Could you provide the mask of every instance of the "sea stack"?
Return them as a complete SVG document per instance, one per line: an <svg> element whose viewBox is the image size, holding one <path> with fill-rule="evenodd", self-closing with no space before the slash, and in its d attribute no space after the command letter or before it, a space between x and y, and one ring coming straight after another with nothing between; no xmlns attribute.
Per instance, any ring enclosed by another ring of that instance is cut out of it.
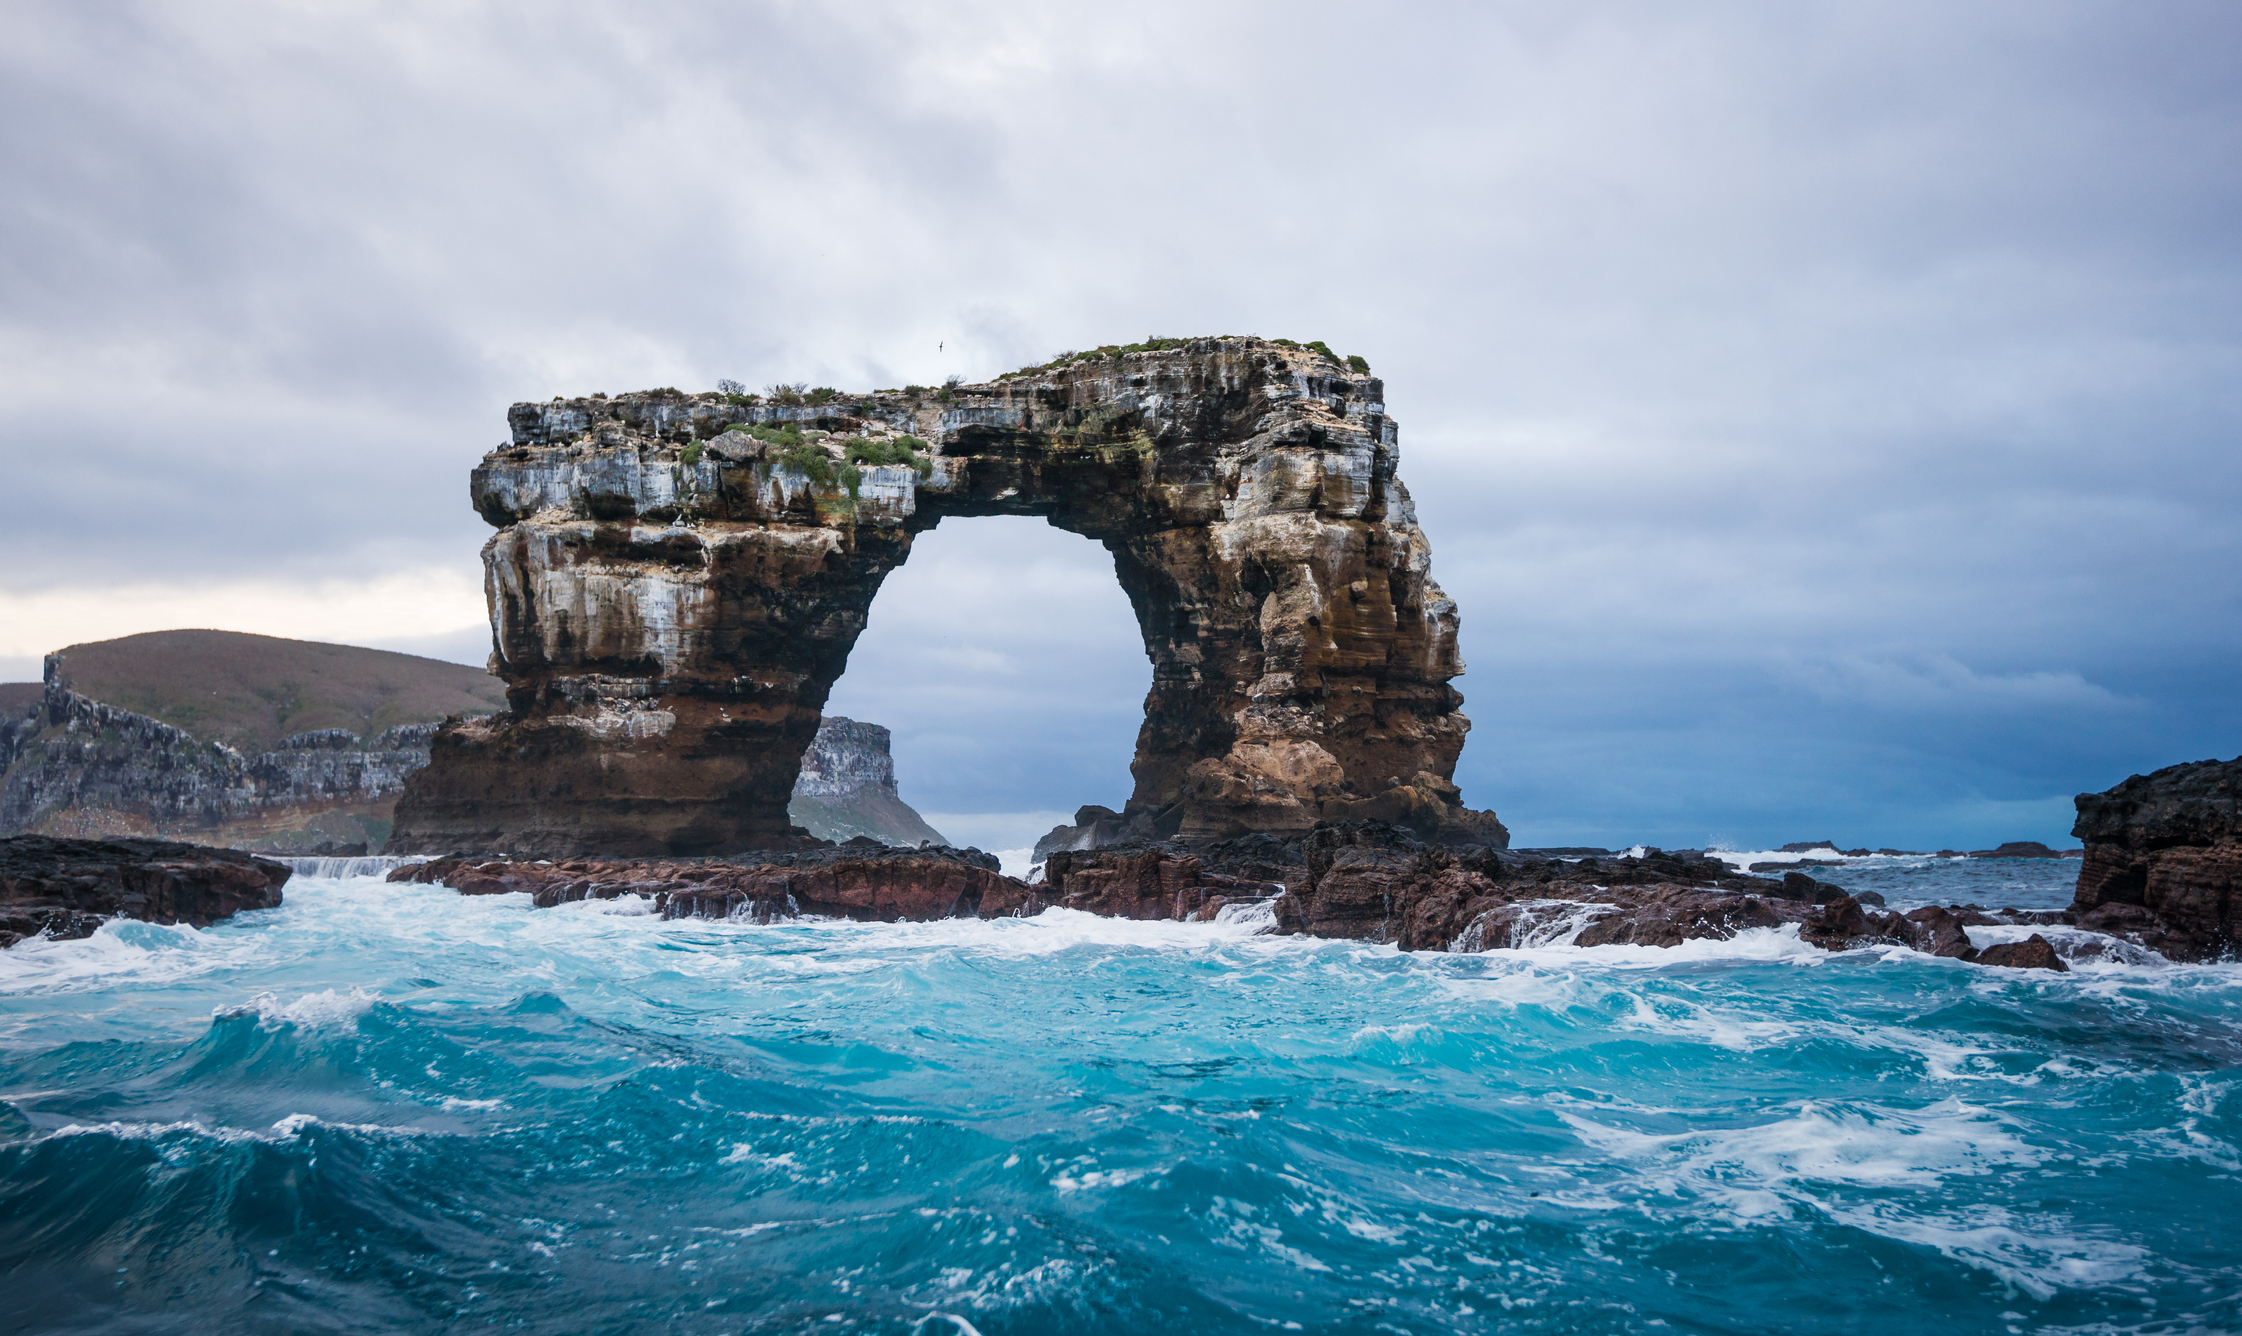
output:
<svg viewBox="0 0 2242 1336"><path fill-rule="evenodd" d="M1123 819L1138 838L1212 839L1255 831L1304 831L1320 820L1384 819L1433 840L1503 845L1508 837L1492 814L1465 810L1452 775L1469 724L1459 709L1456 607L1431 577L1429 547L1398 474L1399 444L1380 380L1314 346L1227 337L1101 349L981 384L859 393L781 391L772 397L658 391L514 405L510 441L485 457L470 483L474 506L498 531L483 551L506 712L446 725L400 801L391 851L496 851L524 856L709 854L778 846L799 837L787 813L802 757L885 575L907 559L914 536L948 518L1027 514L1099 541L1111 552L1154 669Z"/></svg>
<svg viewBox="0 0 2242 1336"><path fill-rule="evenodd" d="M840 842L866 837L892 846L945 845L949 842L898 795L889 729L882 726L838 716L824 717L810 747L806 750L788 809L790 820L820 839Z"/></svg>
<svg viewBox="0 0 2242 1336"><path fill-rule="evenodd" d="M2177 960L2200 961L2232 956L2242 935L2242 772L2242 759L2186 763L2131 777L2106 792L2078 795L2073 833L2084 842L2084 855L2073 906L2080 926L2127 937Z"/></svg>

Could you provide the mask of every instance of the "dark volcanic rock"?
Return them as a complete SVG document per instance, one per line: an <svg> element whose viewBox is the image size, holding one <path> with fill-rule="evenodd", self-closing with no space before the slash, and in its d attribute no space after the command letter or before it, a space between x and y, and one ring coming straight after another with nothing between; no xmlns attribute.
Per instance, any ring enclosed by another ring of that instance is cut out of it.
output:
<svg viewBox="0 0 2242 1336"><path fill-rule="evenodd" d="M2031 841L2005 842L1992 850L1970 851L1969 858L2056 858L2060 856L2057 851L2042 843Z"/></svg>
<svg viewBox="0 0 2242 1336"><path fill-rule="evenodd" d="M2068 967L2045 938L2036 933L2024 941L1998 944L1986 948L1976 955L1976 963L1988 966L2046 969L2058 972L2068 972Z"/></svg>
<svg viewBox="0 0 2242 1336"><path fill-rule="evenodd" d="M995 859L977 851L891 849L868 840L802 850L759 851L726 859L527 862L455 856L397 869L391 881L443 882L467 894L526 892L541 906L631 894L650 896L664 916L769 920L809 914L883 921L1035 914L1053 906L1139 920L1214 921L1232 906L1255 906L1280 932L1391 943L1404 949L1472 952L1569 940L1575 944L1663 946L1795 923L1803 941L1832 951L1895 944L1971 961L1978 957L1964 929L1973 924L2054 923L2060 914L1987 913L1974 905L1919 909L1904 917L1798 873L1790 883L1736 874L1718 861L1647 851L1640 857L1556 861L1493 848L1427 843L1388 823L1324 823L1302 836L1267 833L1214 842L1157 841L1050 853L1044 883L1033 886L998 874Z"/></svg>
<svg viewBox="0 0 2242 1336"><path fill-rule="evenodd" d="M1674 946L1691 939L1726 939L1747 928L1775 928L1787 918L1758 896L1675 887L1655 889L1639 894L1631 907L1597 917L1574 938L1574 944L1583 947L1611 944L1650 946Z"/></svg>
<svg viewBox="0 0 2242 1336"><path fill-rule="evenodd" d="M732 859L660 861L576 860L528 862L455 856L399 867L390 873L389 881L444 884L465 894L529 893L539 907L632 894L650 897L664 918L740 918L763 922L806 915L890 922L1039 912L1044 905L1025 884L1000 874L995 858L979 851L944 848L901 849L866 840L808 850L759 851Z"/></svg>
<svg viewBox="0 0 2242 1336"><path fill-rule="evenodd" d="M1934 956L1973 960L1977 953L1966 932L1964 920L1952 910L1929 905L1909 912L1905 917L1916 926L1916 947Z"/></svg>
<svg viewBox="0 0 2242 1336"><path fill-rule="evenodd" d="M2164 955L2168 959L2189 959L2194 949L2193 940L2175 932L2152 911L2141 905L2112 901L2103 904L2079 917L2076 924L2080 928L2118 938Z"/></svg>
<svg viewBox="0 0 2242 1336"><path fill-rule="evenodd" d="M916 535L951 517L1032 515L1105 544L1136 613L1153 672L1123 817L1133 838L1211 840L1262 830L1305 831L1321 820L1390 820L1434 841L1507 842L1493 814L1466 810L1451 776L1469 724L1459 710L1456 606L1429 575L1429 548L1398 474L1398 426L1386 415L1383 383L1310 349L1228 337L1103 352L934 395L866 392L818 404L664 392L514 405L511 442L485 456L470 484L476 509L498 530L483 552L507 713L446 726L398 805L392 852L503 851L525 856L717 854L785 842L796 769L884 578L907 558Z"/></svg>
<svg viewBox="0 0 2242 1336"><path fill-rule="evenodd" d="M1825 949L1844 950L1879 944L1915 945L1917 938L1911 923L1897 914L1884 913L1863 905L1849 894L1820 904L1801 926L1800 939Z"/></svg>
<svg viewBox="0 0 2242 1336"><path fill-rule="evenodd" d="M285 865L237 851L157 840L125 839L103 841L16 835L0 839L0 947L43 932L58 938L85 938L107 919L120 916L162 924L184 923L203 928L243 910L273 908L282 904L282 888L292 873Z"/></svg>
<svg viewBox="0 0 2242 1336"><path fill-rule="evenodd" d="M1121 814L1099 805L1085 805L1077 809L1074 824L1056 826L1035 843L1032 853L1033 862L1045 862L1053 852L1087 850L1124 842L1128 837L1128 823Z"/></svg>
<svg viewBox="0 0 2242 1336"><path fill-rule="evenodd" d="M2072 908L2084 925L2107 905L2137 905L2153 917L2158 950L2171 959L2197 961L2232 956L2242 935L2242 759L2182 764L2132 778L2103 793L2078 795L2075 834L2086 845Z"/></svg>

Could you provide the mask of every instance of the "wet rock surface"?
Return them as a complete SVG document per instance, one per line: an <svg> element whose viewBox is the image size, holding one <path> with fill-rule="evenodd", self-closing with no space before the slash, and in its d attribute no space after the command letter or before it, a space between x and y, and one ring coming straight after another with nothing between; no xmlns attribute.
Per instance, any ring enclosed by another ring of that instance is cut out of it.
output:
<svg viewBox="0 0 2242 1336"><path fill-rule="evenodd" d="M237 851L159 840L83 840L27 835L0 838L0 948L40 934L62 939L85 938L110 918L123 917L158 923L206 927L242 911L279 907L291 870L280 863Z"/></svg>
<svg viewBox="0 0 2242 1336"><path fill-rule="evenodd" d="M2025 941L1995 944L1984 949L1975 956L1976 963L1988 966L2051 970L2057 972L2068 972L2068 967L2045 936L2034 934Z"/></svg>
<svg viewBox="0 0 2242 1336"><path fill-rule="evenodd" d="M2132 777L2102 793L2078 795L2074 833L2086 847L2072 909L2081 926L2112 933L2178 961L2202 961L2233 957L2242 941L2242 760L2187 763Z"/></svg>
<svg viewBox="0 0 2242 1336"><path fill-rule="evenodd" d="M578 859L527 862L456 855L399 867L388 875L391 882L443 884L468 895L528 893L540 908L589 899L610 900L628 895L646 897L663 917L742 919L760 922L805 916L875 921L916 921L1017 913L1033 896L1026 884L1000 875L997 860L977 850L895 848L867 839L807 850L758 851L731 859L640 861Z"/></svg>
<svg viewBox="0 0 2242 1336"><path fill-rule="evenodd" d="M2069 922L2064 911L1987 911L1977 905L1928 906L1903 914L1887 910L1873 893L1855 894L1797 871L1778 879L1735 873L1727 864L1695 853L1563 858L1484 847L1428 843L1389 823L1325 823L1300 835L1264 832L1222 841L1162 841L1050 852L1039 884L1002 876L993 857L975 850L885 848L869 840L805 850L757 851L722 859L523 862L460 855L396 869L391 881L440 882L470 894L526 892L541 906L635 894L667 917L737 918L763 922L803 915L884 920L1033 915L1053 907L1130 919L1206 922L1249 913L1275 932L1388 943L1409 950L1468 952L1554 944L1668 946L1795 924L1801 941L1833 952L1888 944L1981 964L2062 969L2062 958L2044 937L1977 948L1970 927L2052 926ZM2105 938L2119 953L2135 949Z"/></svg>
<svg viewBox="0 0 2242 1336"><path fill-rule="evenodd" d="M1502 845L1508 836L1492 814L1465 810L1451 777L1469 724L1460 711L1457 608L1430 575L1430 551L1399 473L1399 438L1379 380L1310 349L1239 337L1088 355L984 384L784 402L668 391L514 406L511 441L486 457L471 481L476 509L499 530L483 551L507 713L445 727L399 804L392 853L469 849L526 856L721 854L784 843L799 761L885 576L908 557L915 536L949 517L1031 515L1104 544L1135 610L1153 673L1121 823L1131 838L1210 840L1261 830L1304 831L1325 820L1386 819L1435 840Z"/></svg>

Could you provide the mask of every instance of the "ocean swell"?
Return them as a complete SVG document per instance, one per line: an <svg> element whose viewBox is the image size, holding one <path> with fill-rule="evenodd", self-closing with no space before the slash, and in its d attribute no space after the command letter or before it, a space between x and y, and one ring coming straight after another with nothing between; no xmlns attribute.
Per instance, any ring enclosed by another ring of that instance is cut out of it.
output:
<svg viewBox="0 0 2242 1336"><path fill-rule="evenodd" d="M676 920L352 878L298 877L284 906L201 931L115 923L83 942L33 942L0 954L0 1317L17 1330L420 1331L484 1325L531 1331L1375 1331L2108 1331L2242 1328L2242 1227L2230 1208L2242 1162L2242 969L2094 957L2067 974L1982 969L1894 948L1831 954L1765 929L1675 948L1570 948L1557 920L1519 947L1458 956L1271 935L1261 914L1208 925L1132 922L1054 910L1034 919L893 924Z"/></svg>

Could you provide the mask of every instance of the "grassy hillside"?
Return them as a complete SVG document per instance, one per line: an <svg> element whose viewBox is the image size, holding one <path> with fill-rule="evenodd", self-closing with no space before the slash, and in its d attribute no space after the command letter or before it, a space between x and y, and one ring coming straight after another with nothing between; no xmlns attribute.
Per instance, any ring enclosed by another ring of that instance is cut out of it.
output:
<svg viewBox="0 0 2242 1336"><path fill-rule="evenodd" d="M40 683L8 683L0 683L0 723L19 719L41 699L44 686Z"/></svg>
<svg viewBox="0 0 2242 1336"><path fill-rule="evenodd" d="M503 684L480 669L388 651L212 630L175 630L72 646L62 651L61 675L79 694L162 720L205 740L221 741L247 753L267 750L282 737L318 729L343 728L368 738L396 724L438 720L451 713L487 713L504 707Z"/></svg>

